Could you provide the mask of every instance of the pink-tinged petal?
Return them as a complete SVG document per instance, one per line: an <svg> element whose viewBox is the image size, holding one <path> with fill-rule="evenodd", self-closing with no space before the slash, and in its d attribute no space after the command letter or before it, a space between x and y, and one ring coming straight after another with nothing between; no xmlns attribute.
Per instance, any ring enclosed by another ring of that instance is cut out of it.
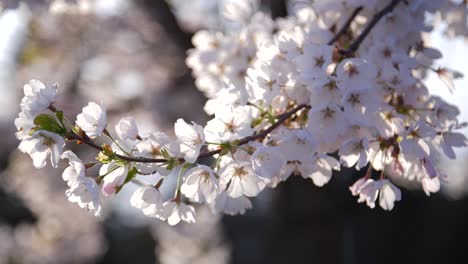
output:
<svg viewBox="0 0 468 264"><path fill-rule="evenodd" d="M431 178L433 178L437 176L437 171L434 166L431 160L427 158L423 158L422 161L422 163L426 171L428 176Z"/></svg>

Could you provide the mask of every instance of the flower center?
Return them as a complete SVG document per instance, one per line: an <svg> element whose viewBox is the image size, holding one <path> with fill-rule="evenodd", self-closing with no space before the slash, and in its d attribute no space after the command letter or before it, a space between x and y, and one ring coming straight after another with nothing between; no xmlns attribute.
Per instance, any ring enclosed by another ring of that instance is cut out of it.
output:
<svg viewBox="0 0 468 264"><path fill-rule="evenodd" d="M234 176L241 177L242 177L248 174L248 172L243 168L245 167L237 167L236 169L235 167Z"/></svg>

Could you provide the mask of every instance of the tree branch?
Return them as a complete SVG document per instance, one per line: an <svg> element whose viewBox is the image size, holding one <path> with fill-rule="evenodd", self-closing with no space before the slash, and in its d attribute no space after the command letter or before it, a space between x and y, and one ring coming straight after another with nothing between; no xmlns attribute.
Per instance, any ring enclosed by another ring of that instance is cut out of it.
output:
<svg viewBox="0 0 468 264"><path fill-rule="evenodd" d="M165 159L157 159L141 157L131 157L122 155L115 153L114 153L118 158L124 160L133 162L152 163L160 163L167 162L167 160ZM103 148L95 143L91 140L81 136L73 132L71 132L71 139L79 141L97 150L102 151L103 151Z"/></svg>
<svg viewBox="0 0 468 264"><path fill-rule="evenodd" d="M251 136L245 137L239 140L237 146L240 146L246 144L251 141L264 138L275 129L277 128L289 118L299 111L303 109L310 109L310 105L302 104L297 106L291 110L287 112L282 114L276 122L266 129L258 133ZM166 159L159 159L140 157L130 157L114 153L120 159L132 162L149 163L162 163L169 161ZM103 148L95 143L90 139L79 135L74 132L71 132L71 140L77 140L99 151L103 151ZM203 159L220 153L224 149L219 149L211 151L205 152L199 155L197 162ZM180 158L179 161L184 163L184 159Z"/></svg>
<svg viewBox="0 0 468 264"><path fill-rule="evenodd" d="M310 109L310 105L302 104L297 106L293 109L285 113L283 113L277 121L269 127L261 132L258 133L251 136L245 137L239 140L239 142L236 146L241 146L246 144L251 141L264 138L265 137L271 132L278 127L283 123L290 117L302 109ZM220 153L223 149L217 149L219 150L215 150L200 154L200 155L197 160L197 161Z"/></svg>
<svg viewBox="0 0 468 264"><path fill-rule="evenodd" d="M341 55L349 55L355 52L359 47L362 42L376 25L386 14L391 13L401 0L392 0L389 4L376 14L373 17L371 21L367 25L361 33L346 50L340 50Z"/></svg>
<svg viewBox="0 0 468 264"><path fill-rule="evenodd" d="M331 45L337 41L349 28L351 24L359 13L362 11L363 7L362 6L358 6L360 7L356 8L348 19L343 26L334 36L334 37L326 44Z"/></svg>

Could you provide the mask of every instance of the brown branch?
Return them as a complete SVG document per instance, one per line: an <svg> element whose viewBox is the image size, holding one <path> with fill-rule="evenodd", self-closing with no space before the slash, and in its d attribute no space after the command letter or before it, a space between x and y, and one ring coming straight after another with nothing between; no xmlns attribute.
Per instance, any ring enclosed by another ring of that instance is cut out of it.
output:
<svg viewBox="0 0 468 264"><path fill-rule="evenodd" d="M343 26L334 36L334 37L326 44L331 45L337 41L349 28L351 24L359 13L362 11L363 8L364 7L360 6L356 8L348 19Z"/></svg>
<svg viewBox="0 0 468 264"><path fill-rule="evenodd" d="M165 159L159 159L140 157L131 157L122 155L115 153L113 154L120 159L132 162L153 163L163 163L168 161ZM79 141L97 150L102 151L104 151L102 147L96 144L91 140L87 138L81 136L73 132L71 132L71 139Z"/></svg>
<svg viewBox="0 0 468 264"><path fill-rule="evenodd" d="M258 133L251 136L245 137L238 141L237 146L240 146L248 143L248 142L264 138L275 129L277 128L289 118L299 111L303 109L310 109L310 105L302 104L297 106L291 110L287 112L282 114L276 122L266 129ZM151 163L162 163L169 161L166 159L159 159L140 157L129 157L114 153L120 159L132 162ZM86 137L81 136L71 131L71 140L77 140L99 151L103 151L103 148L95 143L90 139ZM203 159L220 153L223 149L220 148L216 150L205 152L199 155L197 162ZM184 163L184 159L180 158L179 161Z"/></svg>
<svg viewBox="0 0 468 264"><path fill-rule="evenodd" d="M246 144L251 141L264 138L265 137L275 129L281 125L283 123L290 117L302 109L307 108L305 109L310 109L310 105L302 104L297 106L291 110L285 113L283 113L277 121L269 127L261 132L258 133L251 136L245 137L239 140L237 146L240 146ZM216 150L215 150L203 153L198 157L197 161L220 153L223 149L218 149Z"/></svg>
<svg viewBox="0 0 468 264"><path fill-rule="evenodd" d="M374 15L372 19L367 25L361 33L352 43L347 50L340 50L341 55L349 55L355 52L359 47L363 41L371 31L383 17L389 13L391 13L401 0L392 0L389 4L376 14Z"/></svg>

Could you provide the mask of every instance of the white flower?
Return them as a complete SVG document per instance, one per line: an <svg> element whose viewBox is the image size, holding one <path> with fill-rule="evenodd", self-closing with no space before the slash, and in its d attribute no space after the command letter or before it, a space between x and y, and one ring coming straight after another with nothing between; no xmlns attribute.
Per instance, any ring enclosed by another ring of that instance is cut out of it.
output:
<svg viewBox="0 0 468 264"><path fill-rule="evenodd" d="M357 195L359 195L358 201L359 203L366 202L367 206L371 208L375 208L375 202L378 196L379 188L380 187L377 183L377 182L372 179L366 179L364 183L360 182L356 182L357 186L352 189L357 189L356 194Z"/></svg>
<svg viewBox="0 0 468 264"><path fill-rule="evenodd" d="M280 151L288 161L299 161L303 163L311 156L316 152L316 141L307 130L301 129L296 129L292 130L284 130L282 134L279 137L279 147Z"/></svg>
<svg viewBox="0 0 468 264"><path fill-rule="evenodd" d="M34 120L35 117L31 113L22 111L15 120L14 122L17 129L16 137L20 140L24 139L24 138L29 136L29 133L31 129L35 127Z"/></svg>
<svg viewBox="0 0 468 264"><path fill-rule="evenodd" d="M104 176L103 180L102 193L106 196L113 196L116 192L118 188L123 185L128 174L128 166L120 166L114 163L109 163L101 166L99 173L100 176Z"/></svg>
<svg viewBox="0 0 468 264"><path fill-rule="evenodd" d="M213 206L212 207L213 212L218 213L223 213L231 215L244 214L247 209L251 209L252 205L250 201L247 197L243 196L238 197L234 198L228 195L227 192L223 191L216 198Z"/></svg>
<svg viewBox="0 0 468 264"><path fill-rule="evenodd" d="M46 110L55 99L57 92L57 83L50 87L46 87L43 83L37 80L30 80L29 83L24 85L24 93L25 95L22 99L21 103L21 107L22 111L27 112L34 116L43 111Z"/></svg>
<svg viewBox="0 0 468 264"><path fill-rule="evenodd" d="M81 177L76 181L75 181L71 187L65 192L67 197L69 201L73 203L77 203L80 207L88 210L89 211L93 212L95 216L99 216L101 209L99 193L99 188L94 179L87 177Z"/></svg>
<svg viewBox="0 0 468 264"><path fill-rule="evenodd" d="M358 139L360 138L353 138L343 143L339 150L340 161L343 165L347 167L353 167L356 163L356 169L359 170L365 166L370 160L371 155L370 154L370 149L369 140L366 138Z"/></svg>
<svg viewBox="0 0 468 264"><path fill-rule="evenodd" d="M332 76L329 76L325 79L320 79L314 82L314 84L309 83L305 83L305 84L310 92L310 105L317 109L323 108L329 105L335 105L341 103L342 99L343 93L337 86L336 77Z"/></svg>
<svg viewBox="0 0 468 264"><path fill-rule="evenodd" d="M359 180L355 182L352 186L349 187L349 189L351 192L353 196L355 196L359 195L360 191L365 184L366 184L369 179L364 178L360 178Z"/></svg>
<svg viewBox="0 0 468 264"><path fill-rule="evenodd" d="M234 0L236 1L228 0L224 0L225 3L221 5L222 7L221 13L224 18L232 21L233 22L241 23L242 24L247 23L250 18L254 13L257 8L258 4L256 0Z"/></svg>
<svg viewBox="0 0 468 264"><path fill-rule="evenodd" d="M175 225L179 223L180 221L184 221L188 223L195 223L195 211L194 207L185 204L180 202L170 201L169 202L165 202L163 206L164 214L167 218L169 225Z"/></svg>
<svg viewBox="0 0 468 264"><path fill-rule="evenodd" d="M55 168L57 167L65 143L64 139L59 135L48 131L40 130L35 132L30 136L25 137L21 142L18 147L19 150L30 155L33 160L34 167L39 168L43 168L46 164L47 157L50 155L50 159L51 165Z"/></svg>
<svg viewBox="0 0 468 264"><path fill-rule="evenodd" d="M384 102L380 102L380 96L377 94L376 89L369 84L368 86L356 88L349 88L344 94L341 101L344 109L344 113L348 120L350 120L350 123L360 125L370 125L372 118L378 110L379 105Z"/></svg>
<svg viewBox="0 0 468 264"><path fill-rule="evenodd" d="M69 161L69 166L63 171L62 176L63 180L66 181L69 187L73 185L75 181L76 181L85 176L85 166L81 160L72 152L72 151L68 150L64 152L63 152L61 156L61 159L68 159Z"/></svg>
<svg viewBox="0 0 468 264"><path fill-rule="evenodd" d="M194 201L202 203L203 202L211 203L215 199L219 189L218 180L215 178L213 170L209 167L204 165L197 165L197 166L187 171L184 177L184 181L180 189L182 194Z"/></svg>
<svg viewBox="0 0 468 264"><path fill-rule="evenodd" d="M175 133L180 143L180 150L184 155L184 159L188 162L193 163L197 160L201 148L205 142L205 138L203 130L203 127L193 122L192 121L192 125L188 124L182 119L178 119L174 127Z"/></svg>
<svg viewBox="0 0 468 264"><path fill-rule="evenodd" d="M421 181L422 187L424 191L427 196L430 196L431 193L437 193L440 189L440 182L439 177L432 177L434 178L428 177L424 177Z"/></svg>
<svg viewBox="0 0 468 264"><path fill-rule="evenodd" d="M400 143L400 147L403 155L408 159L414 159L416 158L421 159L425 157L428 157L430 153L430 148L426 141L420 138L414 137L410 137L412 138L407 138L401 141Z"/></svg>
<svg viewBox="0 0 468 264"><path fill-rule="evenodd" d="M267 104L270 104L275 97L279 94L281 85L283 80L279 80L279 74L274 71L269 65L261 65L255 68L250 68L247 70L246 85L247 91L252 100L257 100L262 101Z"/></svg>
<svg viewBox="0 0 468 264"><path fill-rule="evenodd" d="M394 109L385 109L378 112L377 116L374 118L372 120L374 126L378 131L380 135L387 138L391 137L395 134L402 134L404 130L405 126L405 116L396 112Z"/></svg>
<svg viewBox="0 0 468 264"><path fill-rule="evenodd" d="M316 186L321 187L330 181L332 175L332 171L335 170L340 171L340 165L338 161L334 158L325 154L316 154L310 162L302 165L307 168L303 169L302 176L304 178L311 178Z"/></svg>
<svg viewBox="0 0 468 264"><path fill-rule="evenodd" d="M115 127L116 132L118 136L121 140L136 140L138 136L138 129L134 118L132 117L126 117L121 119Z"/></svg>
<svg viewBox="0 0 468 264"><path fill-rule="evenodd" d="M105 108L93 102L89 102L87 106L82 109L82 113L78 114L76 121L76 125L82 129L86 134L89 138L95 138L101 135L106 127L107 123L106 112Z"/></svg>
<svg viewBox="0 0 468 264"><path fill-rule="evenodd" d="M163 203L161 194L155 187L150 186L146 187L142 187L136 190L133 194L130 199L130 204L134 207L140 209L146 216L155 217L162 220L166 220L163 214Z"/></svg>
<svg viewBox="0 0 468 264"><path fill-rule="evenodd" d="M355 196L359 195L358 201L359 203L364 202L371 208L374 208L377 197L379 197L379 204L381 208L388 211L393 209L395 201L401 201L401 191L387 179L383 179L376 181L372 179L361 178L354 184L350 187L351 193Z"/></svg>
<svg viewBox="0 0 468 264"><path fill-rule="evenodd" d="M453 147L466 147L468 144L468 142L464 134L453 132L443 132L441 136L441 140L440 144L442 149L447 156L451 159L455 159L456 155L453 149Z"/></svg>
<svg viewBox="0 0 468 264"><path fill-rule="evenodd" d="M260 177L270 180L274 177L279 175L282 168L286 163L286 159L279 150L279 147L259 147L254 152L251 157L252 162L252 166L254 170Z"/></svg>
<svg viewBox="0 0 468 264"><path fill-rule="evenodd" d="M426 173L429 178L433 178L437 177L438 173L436 169L433 164L432 160L429 158L425 157L421 159L421 162L424 168Z"/></svg>
<svg viewBox="0 0 468 264"><path fill-rule="evenodd" d="M337 67L337 76L338 82L340 89L344 91L350 88L354 88L367 87L369 82L375 81L377 74L377 67L360 58L352 58L343 60Z"/></svg>
<svg viewBox="0 0 468 264"><path fill-rule="evenodd" d="M310 42L305 42L303 49L303 53L295 58L294 62L297 67L297 69L300 73L300 77L305 81L313 81L317 79L321 79L326 78L326 71L327 67L332 61L333 46L323 45L318 44Z"/></svg>
<svg viewBox="0 0 468 264"><path fill-rule="evenodd" d="M430 152L430 142L428 142L427 138L431 139L435 137L436 134L434 129L423 122L418 122L410 127L405 131L406 137L400 143L400 147L403 154L407 159L422 159L429 156Z"/></svg>
<svg viewBox="0 0 468 264"><path fill-rule="evenodd" d="M344 115L343 111L337 106L328 106L322 109L318 109L312 108L309 112L309 116L307 129L312 133L321 144L329 144L334 143L339 136L344 134L349 127L347 124L347 120Z"/></svg>
<svg viewBox="0 0 468 264"><path fill-rule="evenodd" d="M163 132L157 132L151 134L149 138L144 139L136 144L136 148L141 156L150 157L162 157L162 151L164 150L168 152L172 156L177 156L180 152L180 147L178 143L170 138L168 135Z"/></svg>
<svg viewBox="0 0 468 264"><path fill-rule="evenodd" d="M217 143L239 139L248 136L252 135L254 131L251 127L252 115L249 107L245 106L241 106L237 107L221 107L215 114L215 118L207 122L207 124L204 129L205 136L208 142Z"/></svg>
<svg viewBox="0 0 468 264"><path fill-rule="evenodd" d="M256 196L261 190L258 177L253 170L249 162L239 162L233 161L226 165L220 173L220 180L221 186L228 186L226 191L231 197L235 198L239 197L243 195L250 197Z"/></svg>
<svg viewBox="0 0 468 264"><path fill-rule="evenodd" d="M393 209L395 201L400 201L401 199L401 191L387 179L384 179L379 181L381 186L380 189L379 200L379 204L381 208L387 211L389 211Z"/></svg>

